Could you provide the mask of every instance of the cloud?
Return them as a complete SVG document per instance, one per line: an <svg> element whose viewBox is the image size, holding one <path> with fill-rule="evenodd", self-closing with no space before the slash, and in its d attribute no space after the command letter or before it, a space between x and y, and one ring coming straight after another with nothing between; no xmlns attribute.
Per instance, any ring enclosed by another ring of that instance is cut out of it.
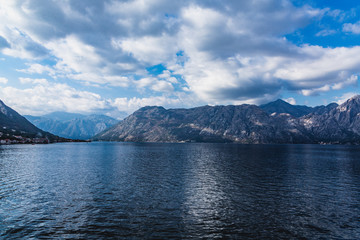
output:
<svg viewBox="0 0 360 240"><path fill-rule="evenodd" d="M39 90L46 85L31 79L47 79L49 89L55 89L56 84L51 82L55 79L65 79L69 81L78 81L86 86L102 88L115 87L127 91L140 93L132 98L128 98L121 108L125 111L124 106L130 108L148 103L167 104L166 99L171 95L169 104L187 104L188 99L196 99L193 104L203 103L210 104L260 103L278 98L285 89L308 96L339 89L356 84L360 62L360 46L329 48L307 44L296 45L284 36L304 27L326 16L338 19L344 17L344 13L336 10L314 8L308 5L293 5L291 0L215 1L191 0L187 1L143 0L121 1L112 0L96 1L67 1L13 0L2 3L0 7L0 15L3 21L0 27L0 50L5 55L25 59L26 68L17 70L25 75L20 81L33 85ZM72 88L66 92L79 92L84 95L80 99L89 99L90 103L86 111L97 107L111 108L114 101ZM358 23L345 23L342 31L357 33ZM146 70L155 65L160 65L165 68L155 75ZM324 29L315 36L327 36L336 33L335 30ZM71 108L67 104L59 105L60 109ZM46 109L53 108L41 104ZM15 93L22 94L19 88Z"/></svg>
<svg viewBox="0 0 360 240"><path fill-rule="evenodd" d="M0 29L0 35L3 35L5 40L5 46L1 52L6 55L19 58L28 59L39 59L43 58L48 55L48 51L44 46L37 42L36 42L29 36L24 32L21 31L16 28L10 29L6 28Z"/></svg>
<svg viewBox="0 0 360 240"><path fill-rule="evenodd" d="M36 26L43 25L34 18L32 18L27 14L32 11L26 7L27 3L22 3L16 0L17 1L7 1L2 3L0 7L0 15L2 20L2 24L0 26L0 34L1 38L0 41L6 45L2 47L0 42L0 49L3 47L2 53L9 56L25 59L40 59L48 56L48 52L41 42L39 42L37 36L30 33L29 28L32 26Z"/></svg>
<svg viewBox="0 0 360 240"><path fill-rule="evenodd" d="M358 67L360 63L360 47L358 46L346 48L347 47L325 48L318 46L304 46L299 49L300 57L294 58L280 59L281 65L277 66L275 71L274 76L286 82L294 89L303 89L318 88L328 84L340 83L348 76L355 72L358 72Z"/></svg>
<svg viewBox="0 0 360 240"><path fill-rule="evenodd" d="M85 43L78 38L77 36L73 35L69 35L64 38L46 44L47 48L50 49L53 54L59 58L57 65L57 67L65 71L76 72L91 72L94 67L96 68L101 63L102 59L96 51L95 47Z"/></svg>
<svg viewBox="0 0 360 240"><path fill-rule="evenodd" d="M5 87L0 87L0 99L4 99L6 103L17 111L22 114L28 114L38 116L57 111L62 111L87 114L92 113L102 113L117 118L123 118L126 114L130 114L134 111L141 107L152 105L171 107L193 106L195 102L199 102L196 97L180 93L170 94L166 94L158 96L139 98L135 97L131 98L119 98L111 99L102 97L98 94L91 92L78 90L66 84L48 82L46 79L26 78L18 78L22 84L32 84L27 88L21 89L9 86Z"/></svg>
<svg viewBox="0 0 360 240"><path fill-rule="evenodd" d="M174 90L174 88L172 84L166 81L157 81L156 84L153 85L151 89L158 92L170 92Z"/></svg>
<svg viewBox="0 0 360 240"><path fill-rule="evenodd" d="M23 78L20 80L24 83L31 83L35 84L30 88L20 89L12 87L0 87L0 98L6 100L7 104L18 111L23 114L41 115L55 111L62 111L84 113L88 113L112 109L112 108L108 100L103 99L100 95L90 92L77 90L65 84L50 83L43 79L29 79Z"/></svg>
<svg viewBox="0 0 360 240"><path fill-rule="evenodd" d="M313 96L317 95L322 92L327 92L332 88L328 85L325 85L325 86L317 88L301 90L301 93L305 96Z"/></svg>
<svg viewBox="0 0 360 240"><path fill-rule="evenodd" d="M22 84L29 84L27 83L31 84L46 85L48 85L48 81L45 79L38 79L26 78L20 77L19 80Z"/></svg>
<svg viewBox="0 0 360 240"><path fill-rule="evenodd" d="M120 87L127 87L129 84L131 80L129 77L123 76L105 75L101 75L97 73L80 73L78 74L70 74L66 75L68 78L77 80L81 80L85 85L89 85L89 83L96 83L93 85L99 86L99 84L103 85L106 84L111 86Z"/></svg>
<svg viewBox="0 0 360 240"><path fill-rule="evenodd" d="M117 98L112 101L112 106L116 107L120 111L131 113L142 107L149 106L163 106L166 108L175 108L188 106L193 106L194 102L198 102L199 103L197 98L193 96L180 93L175 96L164 95L158 96L146 97L140 98L136 97L128 98Z"/></svg>
<svg viewBox="0 0 360 240"><path fill-rule="evenodd" d="M325 29L323 30L322 30L315 34L317 35L314 36L321 37L333 35L337 33L337 31L332 29Z"/></svg>
<svg viewBox="0 0 360 240"><path fill-rule="evenodd" d="M286 98L288 99L283 99L284 101L290 104L295 105L296 105L296 100L293 98Z"/></svg>
<svg viewBox="0 0 360 240"><path fill-rule="evenodd" d="M175 53L179 50L176 44L176 39L173 37L167 35L157 36L158 37L147 36L140 38L131 38L118 41L113 40L113 46L117 49L121 49L125 52L131 55L139 61L147 63L151 65L156 65L160 63L165 63L172 59L175 55Z"/></svg>
<svg viewBox="0 0 360 240"><path fill-rule="evenodd" d="M137 87L140 91L144 91L144 88L146 88L153 85L156 81L156 78L152 77L146 77L148 78L143 78L134 82Z"/></svg>
<svg viewBox="0 0 360 240"><path fill-rule="evenodd" d="M346 32L356 34L360 34L360 21L353 24L351 23L345 23L343 26L343 31Z"/></svg>
<svg viewBox="0 0 360 240"><path fill-rule="evenodd" d="M338 97L335 97L335 99L336 103L340 105L341 104L345 102L350 98L356 95L360 95L359 94L358 92L347 92L348 93L344 93L342 96Z"/></svg>
<svg viewBox="0 0 360 240"><path fill-rule="evenodd" d="M139 92L142 93L148 88L152 89L153 91L160 92L172 92L174 89L173 85L169 82L162 80L160 80L154 77L146 77L148 78L143 78L134 82L137 87Z"/></svg>
<svg viewBox="0 0 360 240"><path fill-rule="evenodd" d="M0 49L5 48L9 48L10 46L10 45L5 38L4 38L0 36Z"/></svg>
<svg viewBox="0 0 360 240"><path fill-rule="evenodd" d="M4 77L0 77L0 83L3 84L7 84L8 83L8 79Z"/></svg>
<svg viewBox="0 0 360 240"><path fill-rule="evenodd" d="M358 81L358 76L356 75L351 75L350 77L342 82L337 83L332 86L332 89L337 90L339 90L351 85L356 86Z"/></svg>
<svg viewBox="0 0 360 240"><path fill-rule="evenodd" d="M27 69L18 69L17 71L29 74L40 74L47 73L52 76L55 76L55 70L51 67L46 65L42 65L38 63L34 63L30 64L26 64L29 66Z"/></svg>

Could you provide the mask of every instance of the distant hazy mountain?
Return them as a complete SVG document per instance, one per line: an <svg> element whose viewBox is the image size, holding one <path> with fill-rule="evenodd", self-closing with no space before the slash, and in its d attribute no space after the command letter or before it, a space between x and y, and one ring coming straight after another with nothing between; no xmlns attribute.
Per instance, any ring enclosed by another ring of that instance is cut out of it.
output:
<svg viewBox="0 0 360 240"><path fill-rule="evenodd" d="M252 143L351 143L360 144L360 96L356 96L341 105L333 104L312 108L304 106L293 106L280 100L259 107L254 105L226 106L209 106L187 109L165 109L161 107L143 107L116 125L94 137L93 140L116 141L152 142L229 142Z"/></svg>
<svg viewBox="0 0 360 240"><path fill-rule="evenodd" d="M32 123L39 128L57 135L68 138L75 139L88 139L100 132L117 123L118 121L110 117L103 115L86 115L70 113L62 112L56 112L39 117L33 116L24 116Z"/></svg>
<svg viewBox="0 0 360 240"><path fill-rule="evenodd" d="M38 128L31 123L25 118L9 107L7 106L0 100L0 140L8 142L49 142L64 141L66 140L44 131Z"/></svg>
<svg viewBox="0 0 360 240"><path fill-rule="evenodd" d="M54 120L62 122L70 121L70 120L83 118L86 116L81 114L75 113L73 113L63 112L58 111L56 112L51 113L41 116L45 118Z"/></svg>

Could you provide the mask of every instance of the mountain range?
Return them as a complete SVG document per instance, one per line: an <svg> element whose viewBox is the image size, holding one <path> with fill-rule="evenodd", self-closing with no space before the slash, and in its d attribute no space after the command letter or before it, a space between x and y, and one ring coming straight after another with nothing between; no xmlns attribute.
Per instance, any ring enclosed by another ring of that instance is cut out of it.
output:
<svg viewBox="0 0 360 240"><path fill-rule="evenodd" d="M65 138L86 140L101 132L119 122L118 121L110 117L103 115L84 115L75 113L59 112L54 112L49 114L41 116L37 116L25 115L26 118L32 123L39 128Z"/></svg>
<svg viewBox="0 0 360 240"><path fill-rule="evenodd" d="M157 142L220 142L257 143L299 143L360 144L360 96L354 96L339 106L335 102L325 106L312 107L293 105L280 100L260 106L252 105L206 106L187 109L167 109L156 106L141 108L116 125L95 136L92 140L107 141Z"/></svg>
<svg viewBox="0 0 360 240"><path fill-rule="evenodd" d="M14 110L7 106L0 100L0 144L9 143L40 143L61 142L69 140L54 135L48 132L42 130L38 128L31 123L25 118L19 114Z"/></svg>
<svg viewBox="0 0 360 240"><path fill-rule="evenodd" d="M26 117L41 126L42 130L35 126L25 118L0 101L0 143L15 143L52 142L71 141L68 139L58 136L43 130L50 129L59 129L59 135L85 139L97 133L92 139L96 141L121 141L144 142L228 142L264 144L271 143L301 143L360 144L360 95L349 99L341 105L334 103L325 106L311 107L295 105L279 100L260 106L246 104L242 105L214 106L205 106L187 109L167 109L157 106L150 106L141 108L123 120L119 122L109 117L101 115L86 115L57 112L39 117L28 116Z"/></svg>

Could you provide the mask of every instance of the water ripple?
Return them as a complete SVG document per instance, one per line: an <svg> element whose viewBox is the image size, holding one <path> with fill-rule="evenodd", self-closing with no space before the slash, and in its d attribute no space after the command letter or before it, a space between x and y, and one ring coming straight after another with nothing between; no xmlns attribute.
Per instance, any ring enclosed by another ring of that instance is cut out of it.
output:
<svg viewBox="0 0 360 240"><path fill-rule="evenodd" d="M257 239L338 238L360 238L360 168L359 155L360 151L357 147L304 145L243 145L221 144L152 144L107 143L0 146L0 239L45 239L49 238L74 239L117 239L121 238L142 239L219 239L228 238L232 239L247 238Z"/></svg>

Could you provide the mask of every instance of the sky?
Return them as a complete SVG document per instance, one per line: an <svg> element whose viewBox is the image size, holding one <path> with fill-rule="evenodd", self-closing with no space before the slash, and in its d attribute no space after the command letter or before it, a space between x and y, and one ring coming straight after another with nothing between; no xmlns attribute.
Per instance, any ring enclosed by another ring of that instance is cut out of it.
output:
<svg viewBox="0 0 360 240"><path fill-rule="evenodd" d="M336 102L340 103L359 92L358 81L360 70L360 2L356 0L241 0L237 1L217 0L102 0L11 0L0 0L0 100L22 114L41 115L56 111L62 111L87 114L98 113L121 118L143 106L156 105L168 108L187 108L204 105L263 104L280 98L292 104L315 106Z"/></svg>

